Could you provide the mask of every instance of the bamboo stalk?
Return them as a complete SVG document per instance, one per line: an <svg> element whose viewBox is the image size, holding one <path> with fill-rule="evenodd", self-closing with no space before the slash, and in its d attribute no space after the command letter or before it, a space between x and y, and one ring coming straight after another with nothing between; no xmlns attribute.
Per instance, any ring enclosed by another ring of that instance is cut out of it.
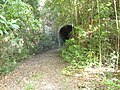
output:
<svg viewBox="0 0 120 90"><path fill-rule="evenodd" d="M112 0L114 1L114 6L116 19L116 26L118 33L118 37L117 35L118 38L117 43L118 41L117 48L117 59L116 63L117 63L116 69L118 69L119 57L119 51L120 47L119 49L120 44L119 46L120 41L118 40L120 39L119 32L120 34L119 29L119 25L117 12L116 4L116 0Z"/></svg>
<svg viewBox="0 0 120 90"><path fill-rule="evenodd" d="M100 69L102 66L102 56L101 43L101 36L100 23L101 23L100 20L100 11L99 4L99 0L97 0L97 4L98 16L98 20L99 18L98 22L99 32L99 61L100 59L99 64Z"/></svg>

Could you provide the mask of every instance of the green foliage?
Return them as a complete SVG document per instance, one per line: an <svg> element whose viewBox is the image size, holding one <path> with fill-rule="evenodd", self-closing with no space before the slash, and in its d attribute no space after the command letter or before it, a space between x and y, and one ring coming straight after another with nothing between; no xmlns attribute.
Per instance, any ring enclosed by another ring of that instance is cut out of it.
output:
<svg viewBox="0 0 120 90"><path fill-rule="evenodd" d="M67 23L71 23L71 21L72 19L70 18L75 18L71 16L71 13L72 5L70 1L71 0L53 0L49 1L51 0L46 0L46 2L44 8L46 9L43 15L47 15L48 18L49 16L50 21L54 23L54 24L59 26L59 25Z"/></svg>
<svg viewBox="0 0 120 90"><path fill-rule="evenodd" d="M35 88L34 84L30 83L26 83L24 90L35 90Z"/></svg>
<svg viewBox="0 0 120 90"><path fill-rule="evenodd" d="M31 6L25 3L20 0L6 0L8 1L3 1L0 5L0 36L1 34L0 39L0 74L4 73L5 74L14 69L12 68L15 67L18 61L25 59L32 51L38 42L39 42L41 31L39 30L41 22L40 24L39 22L41 21L36 20L33 13L32 8Z"/></svg>
<svg viewBox="0 0 120 90"><path fill-rule="evenodd" d="M30 80L34 81L42 79L44 76L45 75L41 72L37 73L33 73L31 77L30 76Z"/></svg>
<svg viewBox="0 0 120 90"><path fill-rule="evenodd" d="M80 68L82 66L86 66L91 64L92 62L93 64L94 58L94 51L93 51L90 49L84 46L84 44L82 47L82 44L80 45L79 46L78 41L75 40L78 40L78 39L74 40L76 39L72 38L70 39L67 41L66 41L65 45L62 50L62 57L65 61L70 62L71 65L77 68ZM81 42L83 42L82 39L83 40L82 38L81 41L80 40L79 38L79 44ZM77 34L81 35L82 34L79 34L84 32L80 31L81 32Z"/></svg>
<svg viewBox="0 0 120 90"><path fill-rule="evenodd" d="M101 82L101 83L107 86L107 90L119 90L120 88L120 80L114 80L116 81L106 79Z"/></svg>
<svg viewBox="0 0 120 90"><path fill-rule="evenodd" d="M120 33L119 35L119 30L117 30L116 25L114 6L112 1L110 0L104 1L106 0L100 1L102 0L93 1L95 0L84 0L78 1L80 0L69 1L66 4L65 0L62 1L60 0L56 1L48 1L47 4L48 6L52 4L50 7L56 17L55 19L54 17L54 22L58 22L59 24L63 23L63 20L66 23L72 22L74 25L74 30L72 31L71 38L67 41L66 42L62 50L62 58L66 61L67 61L74 66L78 67L83 66L89 65L92 63L94 63L96 65L113 67L114 69L117 65L115 64L119 61L116 60L120 59L119 54L119 41L118 43L119 39ZM117 7L118 16L119 18L119 10ZM117 1L117 3L116 2L118 8L119 6ZM55 13L59 13L59 15L55 15L57 14ZM68 7L67 10L64 8ZM70 18L70 20L68 19L66 18ZM66 7L64 6L65 4L66 6ZM57 11L55 11L56 8ZM65 18L63 17L66 16ZM89 2L89 6L88 4ZM59 16L60 14L60 18ZM62 23L61 21L62 19Z"/></svg>
<svg viewBox="0 0 120 90"><path fill-rule="evenodd" d="M62 50L62 57L65 61L70 62L70 64L78 68L82 66L88 66L94 63L94 65L98 65L99 63L99 57L100 59L99 52L99 47L100 49L99 43L100 39L102 43L101 48L102 53L101 51L101 53L103 61L103 64L110 67L115 67L115 63L116 63L117 56L114 45L115 44L115 40L112 38L110 37L112 36L116 37L113 34L113 33L116 34L116 30L115 32L113 32L110 30L109 32L107 31L102 30L103 28L102 26L101 28L101 35L99 38L99 32L98 32L93 29L89 32L92 32L92 34L87 32L83 29L80 27L76 26L74 30L72 31L72 35L73 37L66 41L66 42ZM106 46L107 44L107 48Z"/></svg>
<svg viewBox="0 0 120 90"><path fill-rule="evenodd" d="M117 61L120 57L119 56L119 38L120 34L116 27L116 22L115 17L116 19L114 8L115 8L113 3L112 0L96 0L98 1L92 0L46 0L46 2L44 8L40 14L39 9L38 11L39 3L38 5L39 0L1 0L0 3L0 74L4 72L6 73L10 71L10 69L16 65L17 61L19 61L26 58L28 55L41 50L45 50L45 51L51 48L54 48L55 42L50 42L54 39L54 35L48 36L45 34L41 34L42 31L38 29L40 29L41 22L39 17L40 15L42 19L46 21L44 24L48 21L49 21L56 27L60 26L67 23L71 23L74 25L74 29L71 34L71 38L67 41L66 41L65 45L62 50L62 56L64 60L69 62L69 63L75 67L79 67L89 65L92 63L99 65L103 64L105 66L116 67ZM120 12L118 1L116 3L117 5L118 19L120 16L119 10ZM39 50L34 50L37 49Z"/></svg>
<svg viewBox="0 0 120 90"><path fill-rule="evenodd" d="M1 23L0 30L1 28L0 33L1 35L6 34L7 34L12 30L10 29L18 30L19 28L19 26L17 24L17 20L12 20L10 21L6 20L6 18L2 15L0 15L0 25Z"/></svg>
<svg viewBox="0 0 120 90"><path fill-rule="evenodd" d="M42 1L38 0L29 0L31 1L27 0L21 0L26 3L27 3L32 6L34 15L35 15L35 18L38 19L40 18L40 11L38 10L39 6L39 3Z"/></svg>
<svg viewBox="0 0 120 90"><path fill-rule="evenodd" d="M57 42L57 40L56 36L51 33L52 34L48 35L44 33L43 32L39 41L38 46L37 44L34 48L36 49L32 50L36 53L42 53L49 50L54 49L58 47L57 45L59 45L55 42Z"/></svg>

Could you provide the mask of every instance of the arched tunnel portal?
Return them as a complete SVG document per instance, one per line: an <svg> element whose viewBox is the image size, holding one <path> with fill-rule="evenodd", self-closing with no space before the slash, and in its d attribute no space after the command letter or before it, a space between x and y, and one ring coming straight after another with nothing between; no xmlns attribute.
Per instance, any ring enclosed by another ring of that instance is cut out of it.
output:
<svg viewBox="0 0 120 90"><path fill-rule="evenodd" d="M65 41L69 39L70 37L70 32L72 31L73 27L72 25L65 25L59 29L58 33L58 37L59 47L64 45Z"/></svg>

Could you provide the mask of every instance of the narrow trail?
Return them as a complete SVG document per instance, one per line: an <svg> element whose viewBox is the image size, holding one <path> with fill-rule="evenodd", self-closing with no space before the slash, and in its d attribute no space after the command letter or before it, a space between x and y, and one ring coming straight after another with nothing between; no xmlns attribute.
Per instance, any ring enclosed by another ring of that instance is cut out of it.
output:
<svg viewBox="0 0 120 90"><path fill-rule="evenodd" d="M0 90L75 90L71 80L72 80L69 76L69 78L63 75L62 75L61 71L66 65L64 62L63 64L59 56L58 51L59 50L53 50L45 53L33 56L29 58L29 60L24 61L20 63L20 64L14 71L10 73L6 76L0 80Z"/></svg>
<svg viewBox="0 0 120 90"><path fill-rule="evenodd" d="M97 69L99 68L87 68L83 70L83 69L78 72L75 73L71 76L66 76L61 73L63 72L61 72L64 67L67 67L67 63L63 62L62 61L59 55L59 51L57 50L53 50L46 52L42 54L37 55L29 57L28 60L24 61L21 62L15 70L4 77L3 76L0 80L0 90L107 90L105 85L102 85L98 83L102 80L101 75L102 72L103 74L104 69L102 70Z"/></svg>

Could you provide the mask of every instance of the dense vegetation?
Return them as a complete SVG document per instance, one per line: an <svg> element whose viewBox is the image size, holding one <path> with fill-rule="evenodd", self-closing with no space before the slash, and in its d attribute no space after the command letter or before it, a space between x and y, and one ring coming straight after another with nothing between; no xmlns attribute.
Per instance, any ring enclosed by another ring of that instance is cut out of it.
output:
<svg viewBox="0 0 120 90"><path fill-rule="evenodd" d="M52 33L48 33L50 34L45 33L46 27L45 29L45 24L44 24L46 16L44 16L44 12L46 13L44 9L42 11L40 5L39 0L30 0L32 1L26 0L1 0L0 3L0 75L3 74L5 74L13 70L19 61L24 60L30 55L36 53L40 53L47 50L54 48L56 48L56 39L54 34Z"/></svg>
<svg viewBox="0 0 120 90"><path fill-rule="evenodd" d="M0 74L4 72L5 73L9 72L16 64L16 62L17 62L24 59L28 56L28 54L32 53L32 52L35 47L35 46L39 41L41 33L40 28L40 20L39 22L36 18L35 20L35 14L34 16L33 10L34 10L32 6L28 4L23 2L20 0L3 0L1 1L0 2Z"/></svg>
<svg viewBox="0 0 120 90"><path fill-rule="evenodd" d="M120 1L118 0L48 0L46 4L46 8L48 8L51 14L48 14L52 17L54 17L53 21L55 26L65 24L73 24L73 30L72 30L70 39L66 41L65 45L64 46L61 51L61 55L65 62L66 61L70 63L70 65L66 70L71 71L71 69L75 70L74 69L88 66L93 67L101 67L99 68L106 67L111 68L118 69L120 64L120 16ZM107 81L105 78L104 84L109 85L108 90L112 90L110 89L117 90L120 88L119 84L108 79Z"/></svg>
<svg viewBox="0 0 120 90"><path fill-rule="evenodd" d="M25 59L31 54L41 51L51 49L49 48L54 48L56 44L56 38L54 34L52 33L49 35L45 33L45 24L48 24L48 26L56 28L54 30L58 27L62 25L68 24L72 24L74 26L72 32L70 33L71 35L70 39L66 41L66 42L61 50L61 54L62 58L70 64L72 68L79 68L88 66L97 67L107 67L111 68L118 69L120 64L120 0L46 0L44 7L42 9L39 9L39 0L1 0L0 3L0 75L5 74L12 70L13 70L17 63L18 62ZM117 86L118 85L113 82L112 83Z"/></svg>
<svg viewBox="0 0 120 90"><path fill-rule="evenodd" d="M10 0L4 1L4 0L0 2L0 24L1 22L0 29L0 35L1 33L0 39L1 39L0 43L1 61L0 60L1 65L2 65L0 70L1 72L16 63L16 59L18 61L23 59L27 57L28 53L32 52L33 53L32 51L37 43L39 43L40 37L43 37L43 40L47 39L46 35L41 35L40 33L42 32L41 27L41 21L40 17L43 19L45 15L48 17L49 21L51 21L54 25L55 26L59 26L64 23L65 24L66 24L70 23L74 25L74 29L71 33L71 37L65 44L65 46L62 51L62 56L64 59L77 67L79 67L93 64L98 65L101 67L103 63L103 65L113 67L117 67L118 69L119 59L119 28L120 8L119 1L115 2L114 0L110 0L104 1L98 0L94 1L88 0L84 0L79 1L75 0L71 1L63 0L64 1L59 0L55 0L51 1L47 0L44 7L43 11L41 13L38 9L38 5L39 1L38 0L34 0L30 2L27 0L22 0L24 1L18 0ZM51 42L46 41L46 43L50 43ZM9 62L11 63L13 64L9 64ZM6 64L5 66L4 68L4 64Z"/></svg>
<svg viewBox="0 0 120 90"><path fill-rule="evenodd" d="M119 20L120 16L120 8L119 1L113 0L61 0L51 0L46 3L46 6L54 16L54 25L59 25L63 23L68 24L70 23L74 25L73 31L71 33L71 38L67 41L66 41L65 45L62 50L62 57L67 61L74 65L72 66L79 67L93 64L95 65L99 65L100 67L105 66L113 67L114 68L118 68L119 58L120 60L119 53L120 55L119 50L120 50L119 45L120 41L119 43L120 37L119 39L120 34L119 30L120 26Z"/></svg>

